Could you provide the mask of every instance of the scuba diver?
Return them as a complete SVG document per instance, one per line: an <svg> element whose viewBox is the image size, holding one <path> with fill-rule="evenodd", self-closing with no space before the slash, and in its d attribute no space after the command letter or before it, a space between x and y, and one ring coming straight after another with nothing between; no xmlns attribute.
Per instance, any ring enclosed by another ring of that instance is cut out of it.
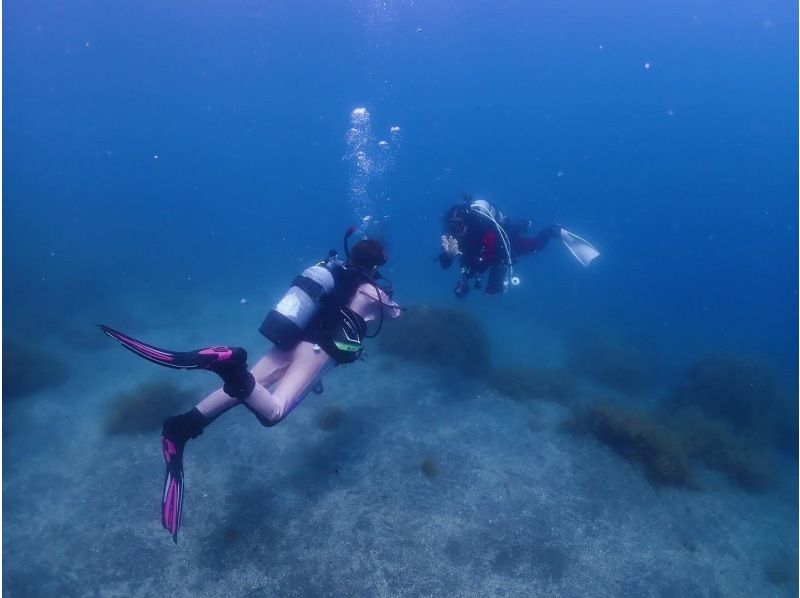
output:
<svg viewBox="0 0 800 598"><path fill-rule="evenodd" d="M186 443L202 434L204 429L220 415L238 405L243 405L253 413L263 426L274 426L285 418L312 389L318 394L322 392L321 379L328 370L337 365L356 362L363 350L363 339L377 336L385 317L399 317L401 309L391 298L392 290L377 269L388 261L382 245L374 239L361 239L350 249L347 241L356 228L350 228L345 236L346 261L340 260L333 249L325 260L305 270L294 280L290 289L267 315L259 330L274 346L248 371L246 350L240 347L218 346L185 352L170 351L144 343L104 325L99 325L103 332L145 359L169 368L206 370L219 374L224 386L209 395L188 412L168 418L162 427L162 447L166 468L162 501L162 524L176 542L181 519L183 496L183 454ZM367 334L367 322L378 320L378 326L372 334Z"/></svg>
<svg viewBox="0 0 800 598"><path fill-rule="evenodd" d="M444 215L444 233L441 238L441 251L436 259L445 270L451 266L455 258L459 258L461 275L454 289L456 296L460 298L467 296L471 285L479 290L483 285L483 276L488 270L488 278L484 292L491 295L503 292L510 286L518 286L520 281L512 269L519 256L536 252L544 248L551 239L559 237L571 252L585 267L600 254L588 242L558 225L551 225L541 231L533 238L525 234L531 226L531 220L512 221L488 202L481 199L475 200L468 194L464 194L464 201L450 208Z"/></svg>

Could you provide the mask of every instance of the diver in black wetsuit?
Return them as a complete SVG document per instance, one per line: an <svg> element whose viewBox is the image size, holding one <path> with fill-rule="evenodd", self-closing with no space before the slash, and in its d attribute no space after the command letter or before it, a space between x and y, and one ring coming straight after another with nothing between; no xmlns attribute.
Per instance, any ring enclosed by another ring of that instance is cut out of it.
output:
<svg viewBox="0 0 800 598"><path fill-rule="evenodd" d="M561 235L562 226L552 225L544 229L535 237L525 236L531 225L529 220L511 221L486 200L473 200L471 196L465 194L465 201L449 209L444 216L444 233L441 238L442 248L437 259L443 268L449 268L458 256L461 269L461 276L455 288L456 297L465 297L469 291L471 282L477 288L481 288L484 274L488 271L488 279L485 290L488 295L502 293L510 285L518 285L518 280L513 274L513 267L519 256L537 252L544 248L550 240Z"/></svg>

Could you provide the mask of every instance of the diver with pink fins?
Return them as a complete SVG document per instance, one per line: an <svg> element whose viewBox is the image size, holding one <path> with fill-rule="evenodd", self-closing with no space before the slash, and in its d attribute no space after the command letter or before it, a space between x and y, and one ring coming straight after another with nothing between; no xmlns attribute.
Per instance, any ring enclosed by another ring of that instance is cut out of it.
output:
<svg viewBox="0 0 800 598"><path fill-rule="evenodd" d="M259 331L274 344L250 371L247 366L247 352L241 347L218 346L185 352L162 349L135 339L104 325L100 325L102 331L139 356L162 366L179 369L201 369L219 374L224 386L209 395L188 412L166 419L162 429L162 446L166 467L162 505L162 523L176 542L180 525L184 493L183 482L183 454L186 442L201 435L204 429L220 415L238 405L243 405L253 413L263 426L273 426L286 417L310 391L322 392L321 379L333 366L355 362L363 352L363 339L377 336L385 318L398 318L402 309L391 299L392 291L377 269L388 261L382 244L374 239L362 239L349 248L348 242L355 229L351 227L345 236L346 261L339 259L333 250L326 259L300 273L284 296L267 315ZM377 329L368 335L367 323L378 321Z"/></svg>

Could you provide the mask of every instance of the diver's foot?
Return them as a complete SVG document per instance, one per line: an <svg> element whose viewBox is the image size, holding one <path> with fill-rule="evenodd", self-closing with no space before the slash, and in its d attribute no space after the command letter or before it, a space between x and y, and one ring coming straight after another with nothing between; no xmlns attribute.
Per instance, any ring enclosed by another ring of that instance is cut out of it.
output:
<svg viewBox="0 0 800 598"><path fill-rule="evenodd" d="M245 349L238 347L218 346L200 350L194 352L205 361L204 365L200 366L219 375L223 381L223 391L230 396L239 400L244 400L251 394L255 385L255 379L249 371L247 365L247 353Z"/></svg>
<svg viewBox="0 0 800 598"><path fill-rule="evenodd" d="M169 439L173 444L183 446L190 439L196 438L202 434L203 430L212 420L204 415L196 407L185 413L167 418L164 422L162 428L162 436Z"/></svg>

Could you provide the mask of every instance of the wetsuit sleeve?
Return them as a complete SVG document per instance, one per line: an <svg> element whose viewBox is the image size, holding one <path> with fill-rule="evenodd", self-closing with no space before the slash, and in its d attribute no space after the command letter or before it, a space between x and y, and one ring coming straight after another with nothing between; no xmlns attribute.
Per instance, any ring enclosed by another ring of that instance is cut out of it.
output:
<svg viewBox="0 0 800 598"><path fill-rule="evenodd" d="M450 255L443 251L438 255L437 260L443 269L449 268L452 265L454 257Z"/></svg>
<svg viewBox="0 0 800 598"><path fill-rule="evenodd" d="M538 251L545 247L549 240L559 235L562 228L558 225L552 225L542 230L535 238L517 237L514 241L514 248L518 256L521 255Z"/></svg>

